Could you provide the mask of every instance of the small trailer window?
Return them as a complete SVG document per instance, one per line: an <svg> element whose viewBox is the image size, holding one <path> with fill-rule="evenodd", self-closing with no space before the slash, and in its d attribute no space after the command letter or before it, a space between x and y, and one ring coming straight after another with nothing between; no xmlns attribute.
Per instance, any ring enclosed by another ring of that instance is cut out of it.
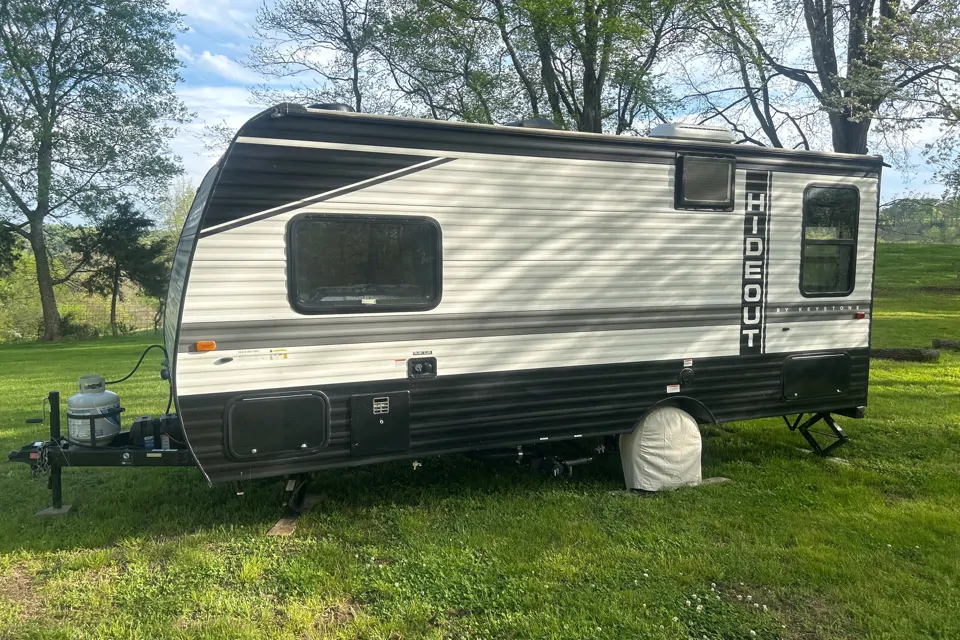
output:
<svg viewBox="0 0 960 640"><path fill-rule="evenodd" d="M300 313L352 313L431 309L439 303L441 291L441 242L439 225L429 218L309 215L294 218L291 224L289 238L289 284L291 303Z"/></svg>
<svg viewBox="0 0 960 640"><path fill-rule="evenodd" d="M803 209L803 240L801 260L800 289L802 294L807 297L849 295L854 287L859 199L858 189L851 187L831 187L811 186L805 191Z"/></svg>
<svg viewBox="0 0 960 640"><path fill-rule="evenodd" d="M677 177L675 191L675 209L698 209L732 211L734 202L735 159L730 157L716 157L681 155L677 158L676 173Z"/></svg>

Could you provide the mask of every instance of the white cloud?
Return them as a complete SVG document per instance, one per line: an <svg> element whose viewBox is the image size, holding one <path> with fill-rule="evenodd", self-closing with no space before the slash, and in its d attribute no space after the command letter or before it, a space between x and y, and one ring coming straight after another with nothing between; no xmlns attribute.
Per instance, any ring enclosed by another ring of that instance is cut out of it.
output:
<svg viewBox="0 0 960 640"><path fill-rule="evenodd" d="M217 30L224 31L243 36L249 35L257 10L261 5L261 0L169 0L169 7L173 10L183 14L188 27L192 27L197 23L206 23L211 26L215 26Z"/></svg>
<svg viewBox="0 0 960 640"><path fill-rule="evenodd" d="M218 154L204 151L202 137L206 126L224 122L233 129L237 129L251 117L262 110L263 106L251 104L249 93L243 87L183 86L177 93L188 109L196 114L196 118L182 128L179 134L171 143L174 152L182 158L186 174L196 185L216 159Z"/></svg>
<svg viewBox="0 0 960 640"><path fill-rule="evenodd" d="M248 84L252 84L263 81L259 75L242 66L234 60L225 55L205 50L201 53L195 53L188 44L177 43L176 48L176 55L186 65L195 67L199 70L212 72L228 81Z"/></svg>

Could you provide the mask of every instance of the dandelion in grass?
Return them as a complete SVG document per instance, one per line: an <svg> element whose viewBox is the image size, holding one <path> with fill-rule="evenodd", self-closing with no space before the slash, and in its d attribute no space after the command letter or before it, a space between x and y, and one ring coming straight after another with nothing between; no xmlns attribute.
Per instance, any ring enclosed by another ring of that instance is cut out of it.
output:
<svg viewBox="0 0 960 640"><path fill-rule="evenodd" d="M691 602L690 600L686 600L685 602L685 606L689 607L691 606Z"/></svg>
<svg viewBox="0 0 960 640"><path fill-rule="evenodd" d="M697 605L696 610L698 612L702 612L704 608L702 604L698 604L700 605Z"/></svg>
<svg viewBox="0 0 960 640"><path fill-rule="evenodd" d="M767 605L762 605L762 609L765 613L768 609Z"/></svg>

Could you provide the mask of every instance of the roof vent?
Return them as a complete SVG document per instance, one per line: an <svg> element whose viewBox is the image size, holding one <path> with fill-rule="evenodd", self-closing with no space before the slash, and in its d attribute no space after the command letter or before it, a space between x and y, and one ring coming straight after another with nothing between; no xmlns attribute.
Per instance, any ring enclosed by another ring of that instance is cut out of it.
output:
<svg viewBox="0 0 960 640"><path fill-rule="evenodd" d="M538 117L505 123L504 126L546 129L560 130L563 129L551 120L541 117Z"/></svg>
<svg viewBox="0 0 960 640"><path fill-rule="evenodd" d="M729 130L722 127L677 123L663 123L654 128L650 134L650 137L704 142L723 143L729 144L734 142L734 136Z"/></svg>
<svg viewBox="0 0 960 640"><path fill-rule="evenodd" d="M351 106L343 103L316 103L307 106L309 107L307 108L314 109L348 112L353 112L357 111Z"/></svg>

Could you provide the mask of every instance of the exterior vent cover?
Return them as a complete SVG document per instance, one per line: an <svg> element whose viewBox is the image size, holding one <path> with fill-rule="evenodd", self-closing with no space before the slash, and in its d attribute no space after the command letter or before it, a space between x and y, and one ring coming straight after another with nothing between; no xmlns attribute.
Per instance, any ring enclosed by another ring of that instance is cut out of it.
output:
<svg viewBox="0 0 960 640"><path fill-rule="evenodd" d="M732 144L735 138L730 131L721 127L676 123L663 123L654 128L649 137L670 139Z"/></svg>
<svg viewBox="0 0 960 640"><path fill-rule="evenodd" d="M308 108L312 109L336 111L347 112L353 112L357 111L352 106L341 103L316 103L308 105Z"/></svg>

